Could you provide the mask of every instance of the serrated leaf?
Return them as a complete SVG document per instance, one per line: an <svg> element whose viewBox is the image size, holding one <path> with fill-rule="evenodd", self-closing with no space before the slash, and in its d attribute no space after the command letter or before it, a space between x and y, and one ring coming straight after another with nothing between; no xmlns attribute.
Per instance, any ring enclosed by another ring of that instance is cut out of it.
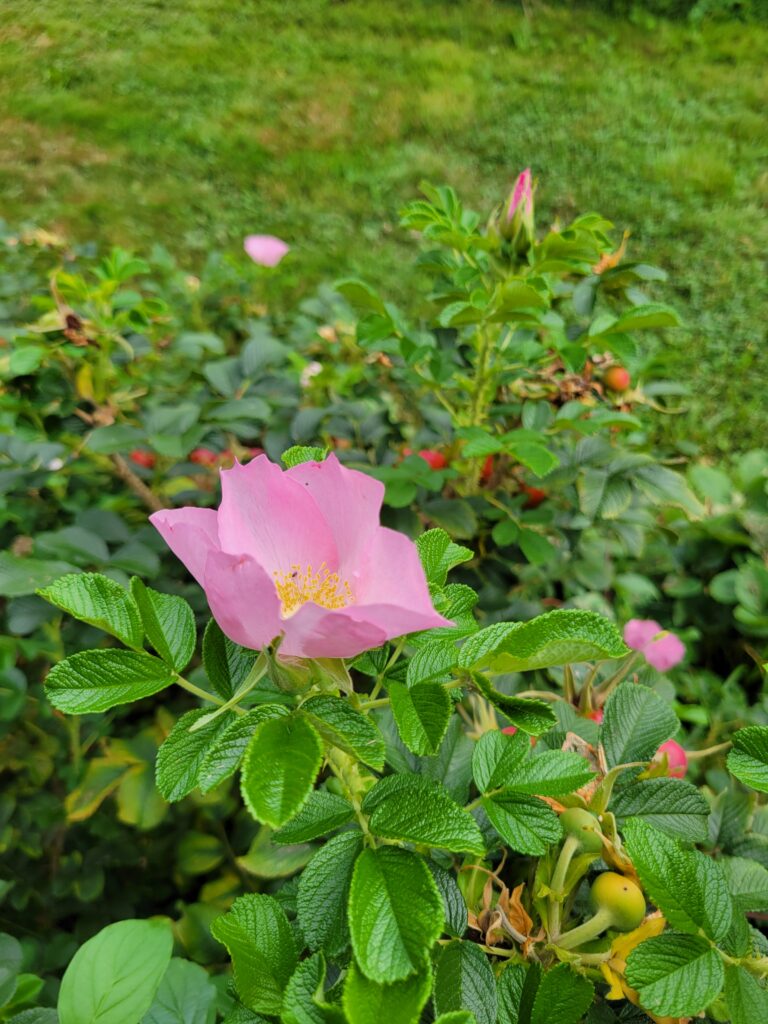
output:
<svg viewBox="0 0 768 1024"><path fill-rule="evenodd" d="M346 698L328 696L317 696L309 699L301 707L302 712L308 717L316 729L327 742L350 754L358 760L377 770L383 769L385 749L383 737L373 721L352 707Z"/></svg>
<svg viewBox="0 0 768 1024"><path fill-rule="evenodd" d="M660 745L676 733L680 725L673 708L650 688L629 682L625 682L617 687L606 701L600 739L609 768L620 764L651 760Z"/></svg>
<svg viewBox="0 0 768 1024"><path fill-rule="evenodd" d="M307 717L297 714L266 720L257 726L244 756L241 772L241 791L245 804L256 819L276 829L288 822L301 808L311 792L323 758L323 742Z"/></svg>
<svg viewBox="0 0 768 1024"><path fill-rule="evenodd" d="M740 857L724 857L718 862L723 869L728 887L733 899L736 910L743 913L768 911L768 870L761 864L754 860Z"/></svg>
<svg viewBox="0 0 768 1024"><path fill-rule="evenodd" d="M416 543L419 554L428 582L433 585L441 586L445 584L448 572L456 566L473 558L475 554L469 549L455 544L443 529L438 528L427 531L417 538Z"/></svg>
<svg viewBox="0 0 768 1024"><path fill-rule="evenodd" d="M752 726L738 730L733 737L733 746L728 756L727 763L728 770L743 783L760 792L768 792L768 726Z"/></svg>
<svg viewBox="0 0 768 1024"><path fill-rule="evenodd" d="M323 789L313 790L299 813L273 835L273 840L279 844L291 844L308 842L325 835L348 823L354 819L355 815L354 809L350 803L342 797Z"/></svg>
<svg viewBox="0 0 768 1024"><path fill-rule="evenodd" d="M174 958L169 964L151 1007L146 1015L140 1024L213 1024L215 1017L216 988L204 968L190 961Z"/></svg>
<svg viewBox="0 0 768 1024"><path fill-rule="evenodd" d="M512 963L508 962L497 979L498 1015L499 1024L518 1024L522 1017L521 1012L524 990L529 974L536 979L538 984L537 971L532 972L521 963ZM533 1002L534 991L530 998L529 1013Z"/></svg>
<svg viewBox="0 0 768 1024"><path fill-rule="evenodd" d="M619 789L615 789L609 807L621 824L627 819L638 817L674 838L689 842L705 842L708 834L709 805L697 788L684 780L671 778L653 778L634 782Z"/></svg>
<svg viewBox="0 0 768 1024"><path fill-rule="evenodd" d="M232 959L234 980L239 998L246 1007L260 1013L278 1015L281 1009L283 991L295 969L298 957L293 932L283 909L273 897L261 894L250 894L237 898L227 913L215 919L210 926L211 935L226 947Z"/></svg>
<svg viewBox="0 0 768 1024"><path fill-rule="evenodd" d="M550 704L545 701L506 695L495 689L486 678L479 673L472 672L472 681L481 694L504 714L519 729L530 735L538 736L544 733L556 723L556 716Z"/></svg>
<svg viewBox="0 0 768 1024"><path fill-rule="evenodd" d="M556 455L543 445L524 441L510 441L505 443L505 450L520 463L528 468L537 477L542 478L548 475L554 468L558 466L560 461Z"/></svg>
<svg viewBox="0 0 768 1024"><path fill-rule="evenodd" d="M299 923L309 948L314 951L323 950L328 957L334 958L342 955L349 946L348 899L354 866L363 844L362 832L357 831L346 831L332 838L316 853L300 877L297 895L297 911Z"/></svg>
<svg viewBox="0 0 768 1024"><path fill-rule="evenodd" d="M353 961L346 978L343 996L343 1009L350 1024L418 1024L421 1012L429 997L432 986L432 975L428 962L415 974L404 980L390 984L381 984L366 977Z"/></svg>
<svg viewBox="0 0 768 1024"><path fill-rule="evenodd" d="M216 622L211 618L204 633L202 649L203 661L207 676L215 692L226 700L231 698L251 670L257 657L257 652L241 647L225 636Z"/></svg>
<svg viewBox="0 0 768 1024"><path fill-rule="evenodd" d="M410 688L419 683L435 680L446 676L457 663L459 653L453 636L447 640L442 639L429 642L420 647L408 662L407 677L407 683Z"/></svg>
<svg viewBox="0 0 768 1024"><path fill-rule="evenodd" d="M657 1014L676 1017L694 1016L706 1008L722 991L724 980L723 963L719 955L706 939L690 934L668 932L643 942L632 951L627 959L626 978L630 986L638 991L640 1005Z"/></svg>
<svg viewBox="0 0 768 1024"><path fill-rule="evenodd" d="M489 960L477 944L455 938L443 948L436 965L433 1000L436 1014L465 1010L473 1013L478 1024L496 1024L497 1010L497 999L496 984Z"/></svg>
<svg viewBox="0 0 768 1024"><path fill-rule="evenodd" d="M675 929L697 935L701 928L715 941L721 941L728 934L733 916L733 902L729 892L725 875L720 865L699 851L683 849L679 844L640 819L634 817L623 828L625 845L645 891Z"/></svg>
<svg viewBox="0 0 768 1024"><path fill-rule="evenodd" d="M515 769L503 784L509 792L533 794L540 796L558 796L572 793L584 786L594 777L595 773L585 758L577 753L558 750L549 750L528 758Z"/></svg>
<svg viewBox="0 0 768 1024"><path fill-rule="evenodd" d="M482 805L492 825L504 842L513 850L535 856L542 856L552 844L559 841L562 835L562 830L558 817L546 803L533 797L504 793L494 797L487 797L483 799Z"/></svg>
<svg viewBox="0 0 768 1024"><path fill-rule="evenodd" d="M82 714L100 712L122 704L130 703L161 691L175 681L175 674L163 661L146 653L117 649L98 649L79 652L60 662L51 669L45 681L47 697L54 707L70 714Z"/></svg>
<svg viewBox="0 0 768 1024"><path fill-rule="evenodd" d="M245 714L227 720L227 724L223 731L217 735L214 743L210 746L201 763L198 775L198 785L202 793L208 792L234 773L239 765L258 724L266 720L288 715L286 706L275 704L265 704L251 709Z"/></svg>
<svg viewBox="0 0 768 1024"><path fill-rule="evenodd" d="M460 655L460 667L475 670L484 669L499 673L518 672L582 661L622 657L630 653L615 625L605 617L589 611L565 609L550 612L523 623L497 623L479 631L465 642Z"/></svg>
<svg viewBox="0 0 768 1024"><path fill-rule="evenodd" d="M432 874L443 900L445 916L445 930L454 937L462 937L468 926L468 913L466 903L453 873L441 867L431 860L426 863Z"/></svg>
<svg viewBox="0 0 768 1024"><path fill-rule="evenodd" d="M398 847L386 846L375 850L364 849L355 863L349 899L349 922L353 948L357 962L366 977L377 982L387 984L407 978L418 971L441 932L443 924L443 905L434 880L423 860L415 854Z"/></svg>
<svg viewBox="0 0 768 1024"><path fill-rule="evenodd" d="M742 967L730 965L725 968L725 995L731 1024L761 1024L768 1019L768 991L760 985L756 978Z"/></svg>
<svg viewBox="0 0 768 1024"><path fill-rule="evenodd" d="M180 718L159 748L155 768L156 782L159 792L169 802L179 801L198 786L198 777L207 754L236 716L232 712L211 721L199 730L191 732L190 727L209 712L205 708L190 710Z"/></svg>
<svg viewBox="0 0 768 1024"><path fill-rule="evenodd" d="M569 965L562 963L543 973L534 1000L530 1020L531 1024L577 1024L593 1002L595 991L594 987L588 979L572 970Z"/></svg>
<svg viewBox="0 0 768 1024"><path fill-rule="evenodd" d="M59 992L57 1005L59 1024L138 1024L151 1005L171 958L173 939L167 919L145 920L125 920L106 926L77 950L64 975Z"/></svg>
<svg viewBox="0 0 768 1024"><path fill-rule="evenodd" d="M325 1000L324 991L326 968L322 954L315 954L300 962L285 989L281 1019L282 1024L347 1024L341 1007L329 1005Z"/></svg>
<svg viewBox="0 0 768 1024"><path fill-rule="evenodd" d="M188 603L180 597L161 593L146 587L138 577L133 577L131 581L131 592L139 610L144 631L150 644L161 658L177 671L181 672L186 668L194 653L196 641L196 632L194 614Z"/></svg>
<svg viewBox="0 0 768 1024"><path fill-rule="evenodd" d="M369 826L373 833L382 837L460 852L474 853L481 856L485 854L485 845L479 828L473 817L453 800L440 783L418 776L406 774L395 774L380 780L367 794L362 803L363 812L370 815Z"/></svg>
<svg viewBox="0 0 768 1024"><path fill-rule="evenodd" d="M73 573L62 576L49 586L37 591L40 597L76 618L105 631L118 639L127 646L136 649L142 649L144 633L140 612L131 594L123 587L112 579L97 573Z"/></svg>
<svg viewBox="0 0 768 1024"><path fill-rule="evenodd" d="M448 727L452 710L452 703L448 693L440 683L426 682L417 683L410 688L400 683L390 682L388 688L393 716L403 743L416 755L435 755L438 750Z"/></svg>
<svg viewBox="0 0 768 1024"><path fill-rule="evenodd" d="M478 789L483 793L505 786L531 750L528 735L520 732L513 735L505 734L497 730L489 730L481 735L474 746L472 761L473 776Z"/></svg>

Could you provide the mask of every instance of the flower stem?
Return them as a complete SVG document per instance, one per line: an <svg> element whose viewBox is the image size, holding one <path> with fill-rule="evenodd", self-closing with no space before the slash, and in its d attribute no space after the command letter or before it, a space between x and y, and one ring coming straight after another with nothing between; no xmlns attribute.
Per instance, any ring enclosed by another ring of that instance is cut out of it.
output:
<svg viewBox="0 0 768 1024"><path fill-rule="evenodd" d="M593 917L576 928L571 930L560 936L556 943L558 947L568 950L586 943L596 938L611 925L613 918L611 912L605 908L600 908Z"/></svg>
<svg viewBox="0 0 768 1024"><path fill-rule="evenodd" d="M555 942L560 932L562 903L565 895L564 888L565 879L572 859L579 846L579 839L573 835L568 835L564 842L549 885L551 892L549 899L550 906L549 921L549 935Z"/></svg>
<svg viewBox="0 0 768 1024"><path fill-rule="evenodd" d="M685 751L688 761L702 759L723 751L731 749L732 741L725 741L725 742L701 750Z"/></svg>
<svg viewBox="0 0 768 1024"><path fill-rule="evenodd" d="M192 683L180 675L175 678L176 684L189 692L202 699L220 706L224 704L223 700L217 696L206 691Z"/></svg>

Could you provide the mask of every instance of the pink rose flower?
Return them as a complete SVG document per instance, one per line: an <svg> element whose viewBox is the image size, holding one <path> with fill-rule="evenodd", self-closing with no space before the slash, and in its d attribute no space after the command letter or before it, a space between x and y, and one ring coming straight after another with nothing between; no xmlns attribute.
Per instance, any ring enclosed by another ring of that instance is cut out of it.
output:
<svg viewBox="0 0 768 1024"><path fill-rule="evenodd" d="M268 235L248 235L244 241L244 250L254 262L262 266L273 267L280 263L289 250L289 245L276 236Z"/></svg>
<svg viewBox="0 0 768 1024"><path fill-rule="evenodd" d="M625 643L634 650L639 651L652 666L662 673L681 662L685 654L685 647L681 640L674 634L664 630L659 623L653 620L632 619L626 623L623 634Z"/></svg>
<svg viewBox="0 0 768 1024"><path fill-rule="evenodd" d="M349 658L403 634L452 625L434 610L416 546L404 535L379 525L384 485L365 474L343 467L334 455L322 462L307 462L284 471L262 455L247 464L221 471L222 497L218 510L190 507L154 513L149 519L206 593L211 612L225 634L242 646L259 650L281 635L280 655L309 658Z"/></svg>

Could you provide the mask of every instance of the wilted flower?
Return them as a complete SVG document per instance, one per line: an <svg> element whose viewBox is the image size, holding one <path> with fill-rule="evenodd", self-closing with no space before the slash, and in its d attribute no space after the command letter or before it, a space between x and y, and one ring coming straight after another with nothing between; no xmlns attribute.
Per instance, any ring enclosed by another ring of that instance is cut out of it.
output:
<svg viewBox="0 0 768 1024"><path fill-rule="evenodd" d="M270 235L248 235L243 242L245 251L255 263L268 267L273 267L280 263L289 250L288 244L278 237Z"/></svg>
<svg viewBox="0 0 768 1024"><path fill-rule="evenodd" d="M281 635L280 655L321 659L351 657L406 633L450 625L433 607L417 549L407 536L379 525L384 486L365 474L343 467L333 455L323 462L306 462L284 471L263 456L221 472L222 500L218 510L189 507L153 513L150 520L205 591L213 615L227 637L244 646L260 650Z"/></svg>
<svg viewBox="0 0 768 1024"><path fill-rule="evenodd" d="M631 648L641 653L649 663L660 672L665 672L679 663L685 655L685 646L675 634L665 631L659 623L653 620L632 619L626 623L623 634L625 643Z"/></svg>

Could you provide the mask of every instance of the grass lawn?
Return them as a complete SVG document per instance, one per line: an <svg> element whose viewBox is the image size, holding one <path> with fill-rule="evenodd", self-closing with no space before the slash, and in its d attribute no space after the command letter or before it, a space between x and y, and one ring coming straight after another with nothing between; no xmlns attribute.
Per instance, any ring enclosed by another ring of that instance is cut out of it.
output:
<svg viewBox="0 0 768 1024"><path fill-rule="evenodd" d="M0 216L14 226L26 221L62 228L75 239L114 241L145 253L158 240L195 265L208 247L239 249L244 232L279 233L299 250L289 295L350 271L364 275L406 304L413 243L396 228L398 207L415 194L421 178L454 184L470 205L489 204L505 193L518 169L530 163L538 180L541 218L596 208L632 233L629 253L661 264L672 274L665 298L679 306L688 326L674 337L676 372L692 386L691 417L672 431L688 432L711 452L760 443L768 365L766 342L768 206L768 29L736 24L643 28L574 6L555 8L529 2L530 18L511 0L290 0L44 0L4 0L0 10Z"/></svg>

